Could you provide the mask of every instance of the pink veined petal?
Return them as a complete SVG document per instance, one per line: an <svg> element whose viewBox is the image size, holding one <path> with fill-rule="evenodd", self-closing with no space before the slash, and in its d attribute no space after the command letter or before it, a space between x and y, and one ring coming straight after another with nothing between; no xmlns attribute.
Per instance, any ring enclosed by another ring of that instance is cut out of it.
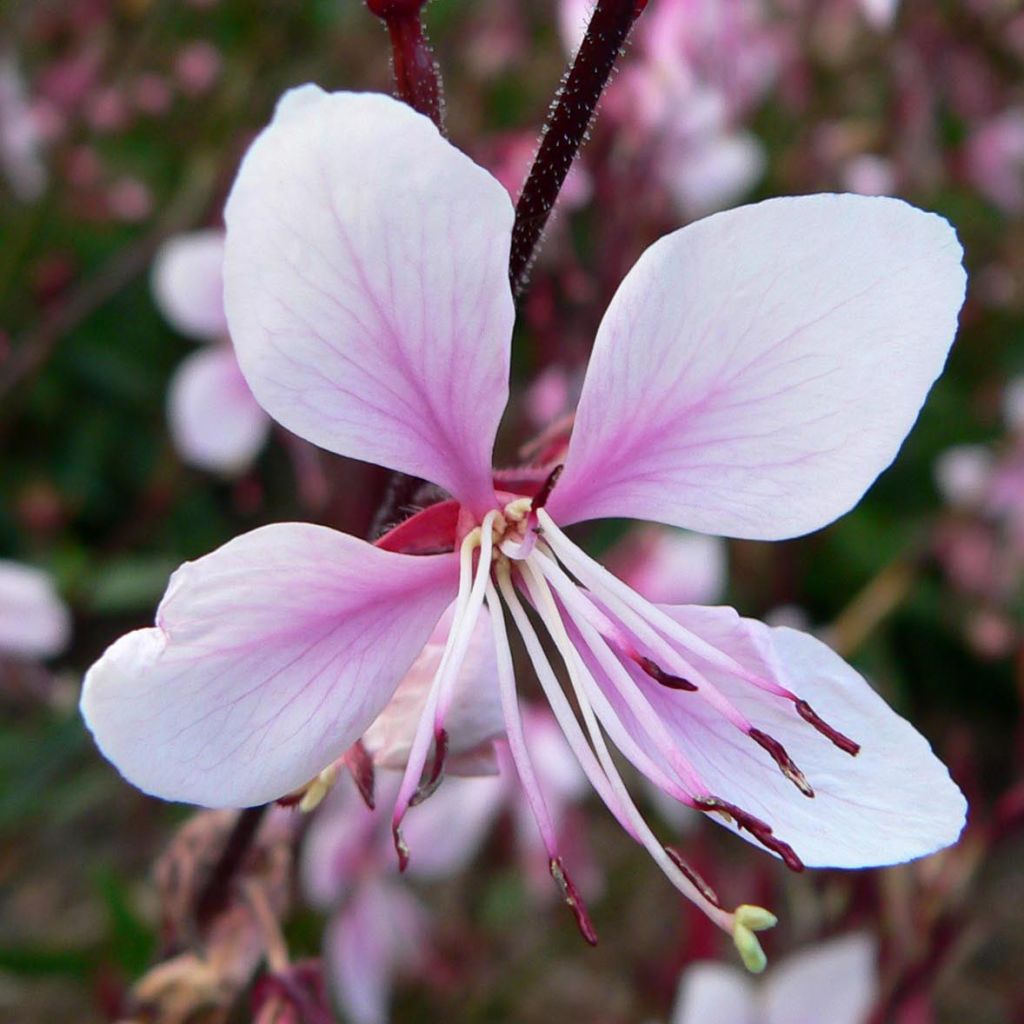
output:
<svg viewBox="0 0 1024 1024"><path fill-rule="evenodd" d="M934 852L955 842L964 826L966 801L924 738L888 706L853 668L823 643L807 634L739 617L731 608L663 607L674 619L764 678L776 682L805 699L827 723L862 746L855 758L840 750L797 715L792 702L765 692L695 657L702 673L757 727L781 743L816 793L809 799L787 780L764 750L693 694L664 688L639 672L633 676L665 723L672 730L713 794L768 822L778 838L790 844L807 867L855 868L899 863Z"/></svg>
<svg viewBox="0 0 1024 1024"><path fill-rule="evenodd" d="M158 610L156 628L134 631L116 642L86 674L81 711L101 750L131 783L156 796L210 806L248 806L279 798L304 784L343 753L383 708L455 592L458 569L454 556L412 557L386 552L339 532L310 524L292 523L262 527L177 570Z"/></svg>
<svg viewBox="0 0 1024 1024"><path fill-rule="evenodd" d="M443 139L429 120L381 94L325 93L309 85L286 95L272 124L262 132L246 156L227 205L226 295L229 324L242 367L257 399L274 418L299 435L334 452L415 474L441 485L480 515L493 504L490 463L494 439L507 397L513 306L506 270L514 212L508 194L496 180Z"/></svg>
<svg viewBox="0 0 1024 1024"><path fill-rule="evenodd" d="M168 396L168 416L174 444L184 461L200 469L228 474L241 472L250 465L266 441L271 421L254 399L242 374L231 346L224 344L196 351L181 364L171 381Z"/></svg>
<svg viewBox="0 0 1024 1024"><path fill-rule="evenodd" d="M826 941L801 951L770 969L759 992L763 1024L820 1024L825 1007L829 1024L865 1024L877 995L876 943L870 935L857 933Z"/></svg>
<svg viewBox="0 0 1024 1024"><path fill-rule="evenodd" d="M671 1024L762 1024L757 1015L754 983L737 968L714 962L698 962L687 968L681 977Z"/></svg>
<svg viewBox="0 0 1024 1024"><path fill-rule="evenodd" d="M400 884L383 880L368 880L359 886L350 901L329 924L325 937L325 958L336 995L345 1019L353 1024L386 1024L390 1019L391 994L397 975L414 968L422 957L428 931L427 913L414 895Z"/></svg>
<svg viewBox="0 0 1024 1024"><path fill-rule="evenodd" d="M0 652L31 658L48 658L61 653L67 645L70 637L71 623L69 611L59 596L51 578L41 570L11 561L0 560Z"/></svg>
<svg viewBox="0 0 1024 1024"><path fill-rule="evenodd" d="M454 683L451 708L444 721L449 743L444 768L447 774L493 774L497 770L493 755L487 756L483 746L504 732L504 722L496 680L497 670L488 612L483 610L470 639L465 661ZM439 666L452 621L450 608L438 624L429 640L399 685L388 705L363 735L363 743L378 766L397 770L403 769L407 763L417 726L425 706L429 690ZM464 765L471 770L460 771Z"/></svg>
<svg viewBox="0 0 1024 1024"><path fill-rule="evenodd" d="M223 265L224 261L224 231L209 229L171 237L158 251L152 269L151 286L159 311L177 331L198 340L214 340L227 334L227 322L224 309Z"/></svg>
<svg viewBox="0 0 1024 1024"><path fill-rule="evenodd" d="M954 335L965 286L960 247L948 222L892 198L819 195L772 200L718 214L666 236L647 250L619 288L603 320L586 377L564 472L546 507L558 524L612 515L648 519L710 533L758 539L778 539L817 530L851 508L898 451L946 357Z"/></svg>

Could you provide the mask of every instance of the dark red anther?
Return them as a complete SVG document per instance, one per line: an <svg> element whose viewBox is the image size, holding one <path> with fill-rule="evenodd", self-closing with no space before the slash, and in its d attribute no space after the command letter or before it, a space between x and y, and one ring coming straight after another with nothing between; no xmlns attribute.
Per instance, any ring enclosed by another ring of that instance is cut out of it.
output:
<svg viewBox="0 0 1024 1024"><path fill-rule="evenodd" d="M538 491L531 500L530 510L531 514L535 513L545 505L548 500L564 469L564 464L559 464L552 469Z"/></svg>
<svg viewBox="0 0 1024 1024"><path fill-rule="evenodd" d="M840 749L852 756L856 756L861 749L860 744L850 739L821 719L805 700L795 700L795 706L798 713L801 717Z"/></svg>
<svg viewBox="0 0 1024 1024"><path fill-rule="evenodd" d="M781 743L773 737L756 728L751 728L747 734L768 753L779 767L785 777L795 785L805 796L813 798L815 794L803 773L797 766Z"/></svg>
<svg viewBox="0 0 1024 1024"><path fill-rule="evenodd" d="M716 908L721 908L720 898L714 890L682 857L681 853L676 848L666 845L664 849L674 864L683 874L700 892L703 897Z"/></svg>
<svg viewBox="0 0 1024 1024"><path fill-rule="evenodd" d="M664 671L658 664L648 657L644 656L639 656L635 659L643 671L660 684L671 689L692 692L698 691L697 685L682 677L670 674Z"/></svg>
<svg viewBox="0 0 1024 1024"><path fill-rule="evenodd" d="M732 818L738 827L747 831L765 847L780 856L788 868L796 872L802 872L805 866L791 846L774 835L772 827L762 820L734 805L717 797L712 796L705 798L698 798L694 802L697 809L710 813L723 813Z"/></svg>
<svg viewBox="0 0 1024 1024"><path fill-rule="evenodd" d="M374 764L361 740L359 740L344 754L344 761L357 788L366 806L371 810L375 810L375 777Z"/></svg>
<svg viewBox="0 0 1024 1024"><path fill-rule="evenodd" d="M431 796L437 789L442 781L449 745L449 738L445 729L439 729L435 734L435 753L430 775L426 780L421 782L410 801L410 806L418 805Z"/></svg>
<svg viewBox="0 0 1024 1024"><path fill-rule="evenodd" d="M578 928L585 941L592 946L597 946L598 937L581 896L575 885L565 870L560 857L549 860L549 869L552 876L558 885L565 901L574 914Z"/></svg>

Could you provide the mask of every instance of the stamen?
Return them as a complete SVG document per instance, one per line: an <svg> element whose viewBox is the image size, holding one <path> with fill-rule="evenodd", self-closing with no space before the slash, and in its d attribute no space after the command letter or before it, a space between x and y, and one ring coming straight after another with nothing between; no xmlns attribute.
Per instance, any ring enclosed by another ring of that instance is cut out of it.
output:
<svg viewBox="0 0 1024 1024"><path fill-rule="evenodd" d="M499 563L495 569L499 588L527 650L537 678L560 727L589 781L620 825L633 838L640 841L624 808L612 789L584 735L575 715L559 685L534 629L513 586L508 563Z"/></svg>
<svg viewBox="0 0 1024 1024"><path fill-rule="evenodd" d="M533 498L530 507L531 514L535 514L542 509L548 500L564 469L564 464L558 464L553 468L540 488Z"/></svg>
<svg viewBox="0 0 1024 1024"><path fill-rule="evenodd" d="M723 929L731 932L734 927L733 917L704 899L703 894L677 866L657 839L633 801L611 756L580 678L587 671L571 642L559 616L557 606L544 578L532 569L528 562L521 566L527 586L539 614L555 643L566 666L571 684L597 755L606 776L621 801L642 844L676 888L698 905L703 904L704 912Z"/></svg>
<svg viewBox="0 0 1024 1024"><path fill-rule="evenodd" d="M807 797L813 798L815 794L803 773L797 766L781 743L773 737L754 727L747 734L764 749L768 752L780 769L785 777L790 781Z"/></svg>
<svg viewBox="0 0 1024 1024"><path fill-rule="evenodd" d="M443 724L450 701L454 682L462 666L471 637L483 605L484 589L489 577L493 544L490 530L498 513L492 510L484 519L482 526L473 530L464 538L460 551L460 583L452 625L423 710L420 716L392 815L393 840L399 860L400 870L404 871L409 862L409 849L401 833L402 821L416 794L422 789L421 780L431 741L445 730ZM477 546L481 548L480 561L470 588L473 554ZM444 759L439 749L435 763L439 781Z"/></svg>
<svg viewBox="0 0 1024 1024"><path fill-rule="evenodd" d="M684 860L680 851L674 847L666 845L665 851L679 869L701 892L705 899L715 907L721 908L721 901L714 889L700 876L697 871Z"/></svg>
<svg viewBox="0 0 1024 1024"><path fill-rule="evenodd" d="M799 715L840 749L852 756L856 756L861 748L860 744L847 737L824 721L811 707L806 700L795 699L794 704Z"/></svg>
<svg viewBox="0 0 1024 1024"><path fill-rule="evenodd" d="M575 918L580 932L589 944L596 945L597 937L581 896L565 870L557 848L557 834L530 759L515 687L514 671L502 607L492 582L487 581L486 595L495 647L499 687L509 751L549 857L549 868ZM507 563L498 570L507 571Z"/></svg>
<svg viewBox="0 0 1024 1024"><path fill-rule="evenodd" d="M646 656L638 655L635 660L643 670L660 684L674 690L693 692L698 691L698 686L685 678L667 673L652 659Z"/></svg>
<svg viewBox="0 0 1024 1024"><path fill-rule="evenodd" d="M791 846L775 836L770 825L733 804L713 796L706 798L701 798L694 801L696 808L707 813L721 813L734 820L738 828L746 830L766 848L778 854L789 868L795 872L803 872L804 865Z"/></svg>
<svg viewBox="0 0 1024 1024"><path fill-rule="evenodd" d="M434 793L442 782L449 746L449 737L446 729L442 728L435 733L434 741L435 749L434 758L429 778L422 781L410 800L410 806L415 806L421 803Z"/></svg>
<svg viewBox="0 0 1024 1024"><path fill-rule="evenodd" d="M369 810L375 810L375 771L373 762L362 741L358 740L346 753L343 759L358 790L365 804Z"/></svg>
<svg viewBox="0 0 1024 1024"><path fill-rule="evenodd" d="M597 935L585 906L575 885L565 870L561 858L552 858L549 863L549 870L559 887L567 904L575 915L578 927L584 939L592 946L596 946L598 941Z"/></svg>

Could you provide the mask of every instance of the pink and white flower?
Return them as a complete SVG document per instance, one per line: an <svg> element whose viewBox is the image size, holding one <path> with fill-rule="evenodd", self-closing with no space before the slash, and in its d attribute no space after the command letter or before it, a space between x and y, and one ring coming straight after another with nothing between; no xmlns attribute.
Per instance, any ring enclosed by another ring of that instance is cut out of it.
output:
<svg viewBox="0 0 1024 1024"><path fill-rule="evenodd" d="M736 969L716 962L700 962L689 967L682 975L671 1024L715 1024L726 1021L730 1024L814 1024L824 1019L837 1024L866 1024L877 995L876 943L869 935L857 933L825 941L787 958L771 969L763 980L756 983Z"/></svg>
<svg viewBox="0 0 1024 1024"><path fill-rule="evenodd" d="M211 228L173 237L160 248L152 271L152 290L159 309L172 326L187 337L210 344L185 359L173 377L168 394L168 416L172 439L183 460L203 470L232 474L245 470L265 444L271 421L252 396L230 342L223 300L224 234Z"/></svg>
<svg viewBox="0 0 1024 1024"><path fill-rule="evenodd" d="M727 909L653 833L624 785L607 740L663 791L770 849L792 866L864 867L916 858L956 841L963 824L965 801L922 736L889 709L856 671L814 637L742 618L729 608L652 605L583 552L563 530L586 519L616 516L765 541L817 530L848 510L896 455L948 353L966 284L956 237L947 222L894 199L828 195L773 200L710 217L662 238L643 255L617 291L599 329L564 465L495 476L490 457L508 393L513 304L506 271L514 212L506 189L441 137L430 121L386 96L325 92L309 85L288 93L246 156L227 205L226 309L239 361L258 401L280 423L323 448L431 480L452 495L402 523L374 545L314 524L286 523L254 530L175 572L152 627L120 638L86 674L82 711L103 752L134 785L166 799L240 807L275 799L303 785L354 743L384 708L453 600L453 623L410 750L391 821L402 858L421 856L400 831L434 748L429 780L440 776L460 673L486 605L508 747L544 840L549 865L587 934L592 934L578 893L565 872L556 830L524 736L505 617L509 612L558 722L592 784L626 831L647 849L673 883L735 939L749 967L764 966L754 931L775 921L761 908ZM564 662L580 722L550 663L526 604L530 604Z"/></svg>
<svg viewBox="0 0 1024 1024"><path fill-rule="evenodd" d="M70 640L71 622L70 613L58 594L53 581L49 575L38 569L12 561L0 560L0 653L30 658L48 658L61 654Z"/></svg>

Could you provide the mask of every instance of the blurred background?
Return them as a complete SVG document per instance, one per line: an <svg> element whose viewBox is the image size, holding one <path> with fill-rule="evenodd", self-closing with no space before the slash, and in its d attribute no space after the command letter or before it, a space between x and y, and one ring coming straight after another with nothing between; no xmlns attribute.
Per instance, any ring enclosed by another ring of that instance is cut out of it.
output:
<svg viewBox="0 0 1024 1024"><path fill-rule="evenodd" d="M268 924L247 912L216 941L181 922L183 895L222 845L231 821L152 801L124 783L96 751L76 711L82 671L123 631L149 624L172 569L261 524L298 518L367 536L388 487L385 472L322 452L271 424L254 405L234 364L216 290L222 206L241 156L286 87L312 80L327 89L392 90L385 28L357 0L7 0L0 7L0 883L0 1019L13 1022L329 1020L341 993L337 1019L372 1023L332 955L317 973L326 921L336 939L357 910L351 879L324 879L310 860L329 829L315 817L307 833L266 820L253 882L264 887ZM901 456L855 511L825 531L788 543L717 542L601 524L580 537L639 587L817 631L851 661L928 737L972 802L968 829L958 847L913 865L868 873L812 872L798 876L729 834L647 802L728 904L755 901L780 911L781 923L764 941L775 964L851 934L866 943L857 984L869 992L860 1020L994 1024L1024 1021L1024 796L1021 712L1024 676L1024 8L1014 0L649 0L566 187L519 311L512 402L498 445L502 465L572 411L594 330L619 280L654 238L712 211L773 195L839 190L900 196L949 217L963 241L971 283L954 352ZM568 784L564 802L581 842L599 947L585 947L565 910L523 863L514 801L495 800L468 846L432 879L366 879L361 895L381 885L414 948L390 948L359 977L383 979L395 1021L671 1021L679 977L698 959L736 960L725 938L681 900L594 800ZM589 5L568 0L433 0L424 17L444 79L449 136L517 194ZM327 809L347 835L342 795Z"/></svg>

